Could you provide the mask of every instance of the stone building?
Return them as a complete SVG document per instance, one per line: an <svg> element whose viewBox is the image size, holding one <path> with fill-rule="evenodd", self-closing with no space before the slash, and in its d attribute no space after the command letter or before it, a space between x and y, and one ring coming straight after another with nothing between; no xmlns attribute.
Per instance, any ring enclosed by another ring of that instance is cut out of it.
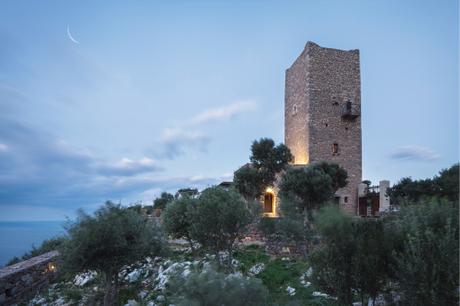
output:
<svg viewBox="0 0 460 306"><path fill-rule="evenodd" d="M361 94L359 50L341 50L321 47L313 42L308 42L300 55L286 72L285 87L285 143L290 149L294 157L294 166L300 166L319 161L328 161L336 163L343 167L348 173L348 185L336 193L336 199L348 212L357 213L358 201L358 186L362 180L362 151L361 128Z"/></svg>

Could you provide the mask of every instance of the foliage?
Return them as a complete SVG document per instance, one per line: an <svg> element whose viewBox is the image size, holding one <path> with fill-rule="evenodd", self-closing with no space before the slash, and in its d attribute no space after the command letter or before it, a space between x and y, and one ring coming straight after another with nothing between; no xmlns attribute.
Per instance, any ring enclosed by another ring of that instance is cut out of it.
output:
<svg viewBox="0 0 460 306"><path fill-rule="evenodd" d="M197 203L197 199L185 196L180 198L176 199L169 204L164 211L161 216L162 220L162 225L166 233L167 233L173 238L177 239L184 238L189 242L193 251L193 244L190 232L191 226L193 221L192 218L192 210L196 208Z"/></svg>
<svg viewBox="0 0 460 306"><path fill-rule="evenodd" d="M198 189L194 188L182 188L177 191L175 195L175 198L179 198L183 196L191 197L195 197L199 195Z"/></svg>
<svg viewBox="0 0 460 306"><path fill-rule="evenodd" d="M174 196L171 194L166 192L162 192L159 198L156 198L154 201L154 208L157 209L164 209L167 205L169 203L173 201L174 200Z"/></svg>
<svg viewBox="0 0 460 306"><path fill-rule="evenodd" d="M246 164L235 171L234 176L234 183L235 187L246 199L251 200L256 198L262 194L263 190L263 180L262 173L251 164Z"/></svg>
<svg viewBox="0 0 460 306"><path fill-rule="evenodd" d="M15 257L9 260L6 266L12 265L14 264L31 258L51 251L59 249L64 243L66 238L62 236L58 236L56 237L44 240L39 247L32 246L32 250L29 251L20 257Z"/></svg>
<svg viewBox="0 0 460 306"><path fill-rule="evenodd" d="M313 279L315 284L324 291L337 297L339 302L350 305L353 301L353 291L357 292L363 302L369 297L374 299L382 290L388 278L388 272L391 261L391 252L393 248L390 237L385 236L384 221L353 218L335 206L327 206L320 211L315 220L316 227L322 238L323 244L311 254L310 258L314 271Z"/></svg>
<svg viewBox="0 0 460 306"><path fill-rule="evenodd" d="M236 251L234 256L240 263L240 268L243 273L247 273L249 269L253 266L258 263L268 263L270 258L265 252L264 248L256 245L251 245L242 250Z"/></svg>
<svg viewBox="0 0 460 306"><path fill-rule="evenodd" d="M237 170L234 174L234 178L235 188L248 199L254 199L261 195L267 187L273 185L276 178L276 174L283 170L289 162L293 160L293 157L288 147L283 144L276 145L272 139L262 138L259 141L255 140L251 146L251 154L250 159L251 163L244 166Z"/></svg>
<svg viewBox="0 0 460 306"><path fill-rule="evenodd" d="M132 210L108 202L96 211L93 216L87 215L81 210L76 221L67 225L68 238L64 244L62 250L62 256L65 270L79 272L85 270L97 270L105 276L106 291L104 301L104 305L113 305L118 292L118 272L121 267L151 255L158 255L162 249L164 242L156 226L140 215Z"/></svg>
<svg viewBox="0 0 460 306"><path fill-rule="evenodd" d="M397 263L395 271L404 303L408 305L458 305L459 267L459 215L458 206L443 200L432 200L422 204L405 207L401 210L400 215L393 226L397 227L403 235L404 243L401 251L395 253Z"/></svg>
<svg viewBox="0 0 460 306"><path fill-rule="evenodd" d="M227 275L223 273L217 272L212 269L208 269L201 272L192 272L185 278L179 275L172 279L169 288L171 293L174 305L201 306L205 306L224 305L228 306L265 305L268 294L267 290L259 279L242 277L241 275L233 274Z"/></svg>
<svg viewBox="0 0 460 306"><path fill-rule="evenodd" d="M280 195L282 199L282 207L283 205L283 199L297 202L302 212L306 212L311 220L313 210L321 207L324 203L333 198L335 192L340 188L346 186L347 182L347 175L345 170L334 163L321 162L315 163L306 167L288 169L281 182L280 187Z"/></svg>
<svg viewBox="0 0 460 306"><path fill-rule="evenodd" d="M245 202L237 192L232 189L226 190L220 187L212 187L204 190L201 194L198 200L198 204L193 211L192 216L191 237L198 242L204 247L217 253L224 250L229 252L229 263L231 261L233 246L237 239L241 238L246 227L252 220L250 211Z"/></svg>
<svg viewBox="0 0 460 306"><path fill-rule="evenodd" d="M412 202L417 202L428 197L443 197L455 202L459 202L459 164L455 164L448 169L441 170L438 175L431 179L412 180L411 178L407 177L402 179L387 191L389 195L392 203L396 203L401 202L402 199Z"/></svg>

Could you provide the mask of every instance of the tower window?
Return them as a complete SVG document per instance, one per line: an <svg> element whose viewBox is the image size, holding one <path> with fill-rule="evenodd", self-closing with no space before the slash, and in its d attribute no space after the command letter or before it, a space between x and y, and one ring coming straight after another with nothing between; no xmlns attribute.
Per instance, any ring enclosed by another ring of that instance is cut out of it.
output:
<svg viewBox="0 0 460 306"><path fill-rule="evenodd" d="M296 115L297 113L297 106L295 103L292 108L292 115Z"/></svg>
<svg viewBox="0 0 460 306"><path fill-rule="evenodd" d="M328 127L328 123L327 124L326 122L325 127Z"/></svg>
<svg viewBox="0 0 460 306"><path fill-rule="evenodd" d="M338 154L339 152L339 147L338 143L334 143L332 149L332 153L334 154Z"/></svg>
<svg viewBox="0 0 460 306"><path fill-rule="evenodd" d="M348 198L346 195L344 198L344 203L348 203Z"/></svg>

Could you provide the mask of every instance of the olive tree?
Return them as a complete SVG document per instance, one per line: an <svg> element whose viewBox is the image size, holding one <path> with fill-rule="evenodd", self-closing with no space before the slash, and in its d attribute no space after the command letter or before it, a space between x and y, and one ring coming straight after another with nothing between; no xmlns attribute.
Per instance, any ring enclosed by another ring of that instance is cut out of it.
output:
<svg viewBox="0 0 460 306"><path fill-rule="evenodd" d="M220 187L212 187L204 190L198 199L197 206L192 212L191 238L200 243L203 247L211 250L217 255L222 251L228 251L229 264L231 263L234 244L243 234L246 227L252 220L252 214L246 203L239 193L232 189L228 190Z"/></svg>
<svg viewBox="0 0 460 306"><path fill-rule="evenodd" d="M174 196L171 194L166 192L162 192L160 196L154 200L154 208L157 209L165 209L168 203L172 202L174 200Z"/></svg>
<svg viewBox="0 0 460 306"><path fill-rule="evenodd" d="M188 241L190 245L192 252L194 251L194 247L193 242L190 231L193 222L192 218L193 214L193 211L196 207L197 203L197 199L185 196L174 200L167 206L163 213L161 217L163 229L173 238L178 239L182 238Z"/></svg>
<svg viewBox="0 0 460 306"><path fill-rule="evenodd" d="M163 249L164 241L158 228L146 218L132 210L108 202L92 215L79 211L77 221L67 224L67 238L62 249L62 256L65 270L73 272L80 272L84 270L94 270L100 272L104 277L106 289L105 288L104 305L115 305L118 292L118 273L123 266L150 256L158 255Z"/></svg>
<svg viewBox="0 0 460 306"><path fill-rule="evenodd" d="M321 162L303 167L289 168L283 176L280 186L280 194L282 199L289 199L298 203L301 210L305 215L305 219L311 221L313 215L313 211L321 207L323 204L332 199L335 193L338 189L346 186L347 182L347 174L345 170L336 164L325 162Z"/></svg>

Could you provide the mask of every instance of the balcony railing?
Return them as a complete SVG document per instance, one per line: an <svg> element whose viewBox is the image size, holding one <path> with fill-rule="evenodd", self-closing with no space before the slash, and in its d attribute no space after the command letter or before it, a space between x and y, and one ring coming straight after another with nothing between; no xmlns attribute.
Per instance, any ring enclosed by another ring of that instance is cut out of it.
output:
<svg viewBox="0 0 460 306"><path fill-rule="evenodd" d="M347 102L346 102L342 109L342 118L350 120L353 120L360 116L360 106L356 104L349 101Z"/></svg>

